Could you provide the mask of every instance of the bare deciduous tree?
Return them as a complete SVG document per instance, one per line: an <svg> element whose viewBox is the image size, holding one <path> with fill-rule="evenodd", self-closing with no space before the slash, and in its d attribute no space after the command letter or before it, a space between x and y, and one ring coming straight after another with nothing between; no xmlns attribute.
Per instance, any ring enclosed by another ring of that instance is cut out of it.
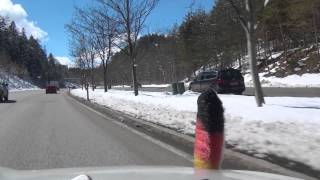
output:
<svg viewBox="0 0 320 180"><path fill-rule="evenodd" d="M113 10L113 13L117 15L119 26L121 29L122 34L120 36L124 43L121 43L120 48L126 49L131 61L133 83L134 93L136 97L138 94L138 88L136 71L137 67L136 61L137 53L137 41L142 29L145 22L147 18L156 5L159 0L98 0L99 2Z"/></svg>
<svg viewBox="0 0 320 180"><path fill-rule="evenodd" d="M73 39L72 43L75 44L83 43L78 46L82 46L86 48L86 51L88 56L88 60L90 60L88 70L90 70L90 74L91 80L92 90L96 89L95 88L95 76L94 72L95 68L96 61L95 63L96 57L97 51L96 51L94 39L94 35L92 32L92 25L90 17L88 16L86 12L78 8L76 8L74 18L71 23L66 25L66 29L68 30L71 35ZM77 41L79 42L74 42Z"/></svg>
<svg viewBox="0 0 320 180"><path fill-rule="evenodd" d="M113 51L115 47L115 39L117 35L117 27L118 23L115 18L110 15L109 10L108 8L104 7L105 8L97 9L92 11L95 20L92 27L96 44L95 45L99 56L102 62L104 78L104 88L106 93L108 89L108 65L110 61L113 54Z"/></svg>
<svg viewBox="0 0 320 180"><path fill-rule="evenodd" d="M255 96L256 102L258 107L261 107L265 102L263 93L260 81L259 74L257 66L257 61L256 54L257 56L256 47L256 33L257 23L256 14L257 8L255 0L245 0L245 10L243 13L233 0L228 0L233 8L234 8L237 14L241 24L245 32L247 40L247 45L251 74L255 91ZM268 5L268 0L264 0L264 6Z"/></svg>
<svg viewBox="0 0 320 180"><path fill-rule="evenodd" d="M85 9L76 8L75 15L75 21L72 23L81 29L86 32L86 36L90 37L90 38L93 43L96 54L101 59L103 70L104 89L106 93L108 89L108 82L107 78L108 78L107 72L109 63L112 55L113 55L114 43L117 33L117 22L115 18L110 14L110 8L106 6L99 6L91 8Z"/></svg>
<svg viewBox="0 0 320 180"><path fill-rule="evenodd" d="M94 63L93 63L95 56L95 51L94 44L91 38L85 35L81 30L76 24L70 24L72 25L67 25L67 30L69 31L70 35L70 48L71 56L75 57L76 63L76 64L81 71L82 71L82 75L83 81L87 94L87 100L90 101L89 94L89 83L88 79L91 75L92 78L92 74L94 67ZM91 85L94 86L94 84Z"/></svg>

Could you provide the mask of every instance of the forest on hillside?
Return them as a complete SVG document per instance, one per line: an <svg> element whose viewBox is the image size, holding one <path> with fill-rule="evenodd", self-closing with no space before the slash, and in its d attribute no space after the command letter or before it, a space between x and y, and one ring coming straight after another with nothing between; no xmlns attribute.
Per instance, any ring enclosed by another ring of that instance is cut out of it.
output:
<svg viewBox="0 0 320 180"><path fill-rule="evenodd" d="M14 75L18 77L29 81L39 86L44 86L47 81L54 80L58 81L62 80L63 74L67 71L67 67L63 66L54 58L51 53L47 58L47 54L44 48L42 47L40 42L32 36L28 37L27 36L24 29L20 31L16 26L15 22L11 21L4 17L0 17L0 70L6 72L6 74ZM10 81L10 79L6 79L6 77L1 77L0 81Z"/></svg>
<svg viewBox="0 0 320 180"><path fill-rule="evenodd" d="M117 9L110 1L97 0L94 7L76 7L72 20L66 27L70 37L70 55L74 57L76 67L72 70L73 75L90 78L90 83L104 85L107 92L106 84L118 85L125 84L131 84L136 81L142 84L161 84L191 79L199 70L210 69L237 68L244 73L248 73L248 58L246 34L240 22L241 14L245 14L244 0L216 0L214 6L209 12L199 9L195 9L186 14L182 23L173 25L166 32L149 33L141 36L144 24L140 24L139 17L132 20L128 19L129 24L126 24L126 19L121 19L121 12L116 17ZM320 73L319 48L320 20L320 0L270 0L266 7L263 0L254 0L255 5L254 14L256 18L255 35L257 58L257 65L259 72L263 72L268 76L284 77L293 74ZM136 29L136 24L142 25ZM139 10L138 6L134 10ZM150 6L150 10L155 7Z"/></svg>
<svg viewBox="0 0 320 180"><path fill-rule="evenodd" d="M138 70L138 78L141 83L169 83L185 79L201 68L225 68L234 67L242 69L243 71L247 70L247 54L246 37L234 9L230 4L228 0L217 0L212 10L208 13L200 9L190 12L186 15L182 24L173 26L168 32L149 34L140 38L138 42L138 54L137 58ZM275 75L282 76L298 73L293 70L298 66L298 60L310 55L307 72L314 73L320 73L319 50L320 12L320 1L316 0L271 0L267 7L262 8L262 1L256 0L260 5L256 12L258 17L257 38L258 63L261 71L267 70L266 67L272 67L273 64L278 63L279 59L274 58L273 52L282 52L281 61L287 63L288 68L282 71L275 72ZM114 55L110 64L110 75L114 84L130 84L131 80L131 72L129 66L130 62L124 51L120 51ZM243 1L235 1L243 9ZM308 49L305 52L299 51L299 49Z"/></svg>
<svg viewBox="0 0 320 180"><path fill-rule="evenodd" d="M231 5L229 0L217 0L211 11L207 12L201 9L191 10L184 18L183 23L173 25L170 29L164 32L152 33L141 36L137 41L136 63L138 81L143 84L162 83L169 83L191 78L198 69L215 68L238 68L245 72L247 71L247 55L246 38L235 9ZM259 71L282 77L292 74L315 73L320 73L319 51L320 11L320 1L314 0L270 0L269 5L263 8L262 1L256 0L257 6L256 12L257 20L257 52ZM0 69L23 78L27 78L39 85L43 85L50 80L61 80L65 77L80 77L82 72L89 72L92 67L92 83L101 84L104 78L104 68L96 46L91 48L95 49L93 65L84 68L78 66L69 70L58 62L51 53L49 56L39 41L32 36L27 37L23 29L19 30L13 21L0 16ZM111 59L106 63L108 67L107 78L108 84L132 84L131 62L127 52L129 47L118 48L113 44L112 50L117 49L111 53ZM90 8L78 9L74 19L79 20L81 13L89 16ZM94 40L92 34L99 32L99 25L94 30L83 35ZM241 11L245 8L242 0L233 0ZM77 56L71 47L71 55ZM107 46L108 40L101 45ZM307 58L304 62L299 62L299 60ZM281 56L274 55L280 52ZM277 65L277 69L271 69Z"/></svg>

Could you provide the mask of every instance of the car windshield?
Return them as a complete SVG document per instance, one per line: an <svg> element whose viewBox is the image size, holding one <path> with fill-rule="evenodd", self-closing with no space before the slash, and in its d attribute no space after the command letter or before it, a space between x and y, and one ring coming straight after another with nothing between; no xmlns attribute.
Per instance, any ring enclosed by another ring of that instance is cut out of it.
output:
<svg viewBox="0 0 320 180"><path fill-rule="evenodd" d="M217 72L205 72L201 74L201 78L202 80L211 79L217 78Z"/></svg>
<svg viewBox="0 0 320 180"><path fill-rule="evenodd" d="M123 179L110 177L109 171L121 174L128 173L127 178L140 179L140 174L168 174L177 172L186 175L206 169L219 175L224 172L232 178L239 179L249 176L258 176L259 172L283 175L303 179L320 179L320 0L27 0L0 0L0 179L49 179L46 175L55 175L64 180L83 172L95 174L91 179ZM100 178L108 174L108 178Z"/></svg>
<svg viewBox="0 0 320 180"><path fill-rule="evenodd" d="M240 72L235 70L224 70L226 71L222 71L220 72L220 76L222 79L229 80L241 80L242 76Z"/></svg>

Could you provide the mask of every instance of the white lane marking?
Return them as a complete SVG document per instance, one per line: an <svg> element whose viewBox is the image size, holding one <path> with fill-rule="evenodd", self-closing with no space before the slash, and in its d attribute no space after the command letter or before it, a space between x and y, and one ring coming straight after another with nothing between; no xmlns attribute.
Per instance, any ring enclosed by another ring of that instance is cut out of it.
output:
<svg viewBox="0 0 320 180"><path fill-rule="evenodd" d="M83 107L91 111L108 120L109 120L114 123L123 128L125 128L132 132L133 133L140 136L145 139L150 141L155 144L165 149L170 151L179 156L182 157L191 162L193 162L193 157L189 154L182 151L170 145L156 139L144 133L138 131L130 127L129 126L111 118L97 111L92 108L85 105L70 97L67 98L72 99L72 101L76 102Z"/></svg>
<svg viewBox="0 0 320 180"><path fill-rule="evenodd" d="M174 147L156 139L151 137L130 127L129 126L117 121L112 121L115 123L124 128L125 128L138 135L145 139L146 139L161 147L170 151L182 157L191 162L193 162L193 157L190 155Z"/></svg>

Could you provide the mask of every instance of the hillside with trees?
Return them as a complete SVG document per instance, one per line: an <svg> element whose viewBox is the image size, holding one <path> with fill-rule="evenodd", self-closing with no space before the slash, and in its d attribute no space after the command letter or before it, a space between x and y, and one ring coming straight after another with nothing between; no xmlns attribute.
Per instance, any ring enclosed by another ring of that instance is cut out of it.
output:
<svg viewBox="0 0 320 180"><path fill-rule="evenodd" d="M251 56L248 52L246 28L243 28L244 19L250 19L245 4L249 2L254 5L251 13L256 25L251 27L254 37L255 63L252 67L257 67L257 71L268 77L284 77L295 74L300 75L308 73L320 73L320 54L319 45L320 17L320 1L314 0L286 0L282 1L272 0L268 1L258 0L243 1L239 0L217 0L209 13L201 9L193 10L186 14L182 23L173 25L167 32L142 34L143 25L138 29L141 34L132 34L133 39L128 39L128 28L134 28L130 26L126 27L125 19L121 19L122 9L117 9L113 1L104 1L96 0L94 6L76 8L72 21L66 27L70 36L70 53L74 58L80 73L81 78L86 77L86 81L91 84L103 84L107 92L107 85L130 85L136 82L143 84L159 84L170 83L183 80L187 81L193 78L197 72L207 69L213 69L236 68L241 70L243 74L250 73L249 60ZM150 11L154 4L150 4ZM130 0L131 4L137 1ZM128 21L133 25L134 21ZM134 48L131 53L130 48Z"/></svg>
<svg viewBox="0 0 320 180"><path fill-rule="evenodd" d="M139 48L139 55L137 59L139 81L146 84L155 83L169 83L189 77L195 72L200 69L211 68L227 68L234 67L239 68L245 73L248 68L246 41L244 32L237 18L234 10L231 6L228 0L218 0L210 13L207 13L202 10L198 10L188 13L180 26L176 26L168 32L164 34L149 34L141 37L138 44ZM319 50L319 46L318 42L320 26L320 2L315 0L298 0L282 1L272 0L261 12L257 12L258 16L257 39L257 49L258 67L260 72L265 72L267 76L271 76L284 77L293 74L316 73L320 73ZM128 63L127 57L122 52L118 52L113 58L112 62L110 63L112 80L117 84L126 83L130 83L130 73L124 64Z"/></svg>
<svg viewBox="0 0 320 180"><path fill-rule="evenodd" d="M54 58L51 53L48 58L45 49L41 45L39 41L32 36L28 37L27 36L24 29L19 31L14 21L10 21L4 17L0 17L0 71L1 71L9 76L13 75L20 78L30 82L39 86L44 86L48 80L56 80L60 81L67 67L63 66ZM10 81L10 79L6 79L5 77L1 77L1 81Z"/></svg>

